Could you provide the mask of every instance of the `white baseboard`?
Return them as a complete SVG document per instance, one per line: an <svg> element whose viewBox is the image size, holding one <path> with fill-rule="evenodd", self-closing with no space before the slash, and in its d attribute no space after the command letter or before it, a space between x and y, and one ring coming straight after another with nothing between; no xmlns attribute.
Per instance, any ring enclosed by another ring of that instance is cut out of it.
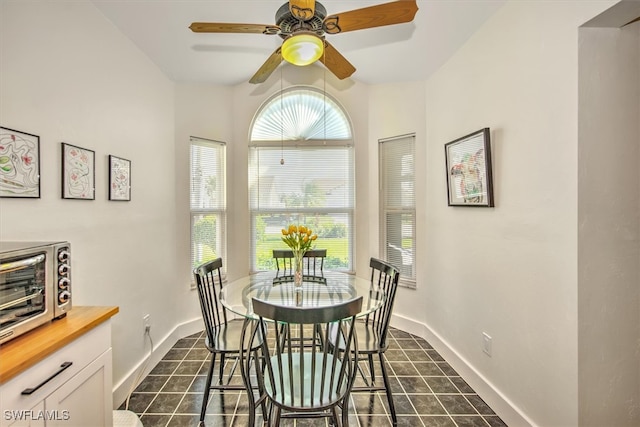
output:
<svg viewBox="0 0 640 427"><path fill-rule="evenodd" d="M405 317L394 314L391 321L391 326L420 337L426 339L433 347L464 379L507 425L511 427L538 427L501 392L495 387L483 376L465 359L461 356L441 337L430 329L427 325Z"/></svg>
<svg viewBox="0 0 640 427"><path fill-rule="evenodd" d="M149 356L147 352L144 358L115 385L113 389L113 408L116 409L126 400L132 384L137 378L144 379L149 373L164 356L175 344L180 339L203 330L203 322L201 317L189 321L178 325L169 333L163 338L157 342L154 341L154 346L153 353ZM144 365L144 370L140 374L139 371ZM145 365L146 358L149 357L149 362Z"/></svg>

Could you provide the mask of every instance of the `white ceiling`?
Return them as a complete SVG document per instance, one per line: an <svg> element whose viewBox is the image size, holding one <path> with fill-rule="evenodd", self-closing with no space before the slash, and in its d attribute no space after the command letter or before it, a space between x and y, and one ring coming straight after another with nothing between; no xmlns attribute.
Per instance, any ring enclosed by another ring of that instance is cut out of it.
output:
<svg viewBox="0 0 640 427"><path fill-rule="evenodd" d="M264 24L275 24L275 12L287 0L92 0L98 9L127 37L131 40L172 80L180 82L232 85L248 81L269 56L282 42L281 37L259 34L196 34L187 28L193 22L218 22ZM419 9L413 22L325 36L329 42L357 68L351 78L367 84L423 80L440 67L506 0L418 0ZM359 0L355 1L321 0L329 15L387 2L390 0Z"/></svg>

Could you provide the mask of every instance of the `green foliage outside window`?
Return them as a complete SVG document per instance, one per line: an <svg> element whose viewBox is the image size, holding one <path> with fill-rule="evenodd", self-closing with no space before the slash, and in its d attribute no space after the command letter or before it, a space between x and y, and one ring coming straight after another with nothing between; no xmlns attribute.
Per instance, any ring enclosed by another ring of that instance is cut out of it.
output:
<svg viewBox="0 0 640 427"><path fill-rule="evenodd" d="M200 259L194 260L194 267L217 257L215 246L217 230L216 229L216 217L213 215L206 215L197 220L194 225L193 234L193 238L194 244L198 250L196 253L200 253Z"/></svg>
<svg viewBox="0 0 640 427"><path fill-rule="evenodd" d="M340 238L326 238L319 235L315 248L322 249L327 249L327 257L324 262L324 269L344 269L348 268L348 241L346 237ZM257 242L256 247L257 266L259 270L275 270L276 267L272 251L274 249L289 249L282 241L279 234L267 235L264 239Z"/></svg>

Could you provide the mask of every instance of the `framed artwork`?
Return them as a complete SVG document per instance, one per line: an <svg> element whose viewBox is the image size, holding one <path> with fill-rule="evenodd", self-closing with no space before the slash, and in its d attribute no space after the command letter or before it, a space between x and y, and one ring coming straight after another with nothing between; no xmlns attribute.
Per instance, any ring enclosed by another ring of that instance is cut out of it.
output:
<svg viewBox="0 0 640 427"><path fill-rule="evenodd" d="M62 199L68 199L95 200L95 152L91 150L79 147L66 143L62 143Z"/></svg>
<svg viewBox="0 0 640 427"><path fill-rule="evenodd" d="M39 136L7 128L0 127L0 197L13 198L40 198L40 149Z"/></svg>
<svg viewBox="0 0 640 427"><path fill-rule="evenodd" d="M132 161L111 155L109 155L109 200L116 201L131 201L131 162Z"/></svg>
<svg viewBox="0 0 640 427"><path fill-rule="evenodd" d="M494 207L492 181L492 173L490 143L490 128L485 128L445 144L446 171L449 206Z"/></svg>

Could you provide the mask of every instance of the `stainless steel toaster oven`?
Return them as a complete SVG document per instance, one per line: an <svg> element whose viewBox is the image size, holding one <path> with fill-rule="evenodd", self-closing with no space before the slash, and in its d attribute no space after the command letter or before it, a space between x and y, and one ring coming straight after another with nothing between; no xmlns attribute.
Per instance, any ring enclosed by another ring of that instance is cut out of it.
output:
<svg viewBox="0 0 640 427"><path fill-rule="evenodd" d="M69 242L0 242L0 344L12 339L41 325L64 316L72 308L71 289L71 252Z"/></svg>

